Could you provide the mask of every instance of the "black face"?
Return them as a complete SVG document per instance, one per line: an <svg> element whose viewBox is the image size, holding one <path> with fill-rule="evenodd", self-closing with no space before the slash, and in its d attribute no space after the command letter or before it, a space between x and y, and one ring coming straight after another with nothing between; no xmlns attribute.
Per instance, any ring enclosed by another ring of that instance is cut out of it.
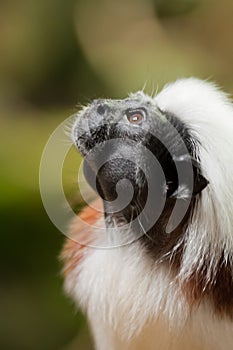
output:
<svg viewBox="0 0 233 350"><path fill-rule="evenodd" d="M124 100L96 100L86 109L79 114L78 119L73 129L73 137L77 147L84 157L84 170L87 180L103 199L107 217L112 216L116 219L123 218L128 222L136 218L143 209L148 201L148 197L153 198L148 206L145 220L150 221L157 215L159 219L147 227L146 233L152 237L167 217L178 196L181 201L182 197L178 190L181 186L186 197L190 196L190 200L203 190L208 183L201 174L200 168L198 164L198 142L192 138L187 127L175 116L161 111L156 107L152 99L140 93ZM182 171L182 184L178 181L177 163ZM142 229L141 223L135 229ZM161 211L161 202L165 208ZM153 237L156 242L160 240ZM190 174L190 163L191 165L191 177Z"/></svg>

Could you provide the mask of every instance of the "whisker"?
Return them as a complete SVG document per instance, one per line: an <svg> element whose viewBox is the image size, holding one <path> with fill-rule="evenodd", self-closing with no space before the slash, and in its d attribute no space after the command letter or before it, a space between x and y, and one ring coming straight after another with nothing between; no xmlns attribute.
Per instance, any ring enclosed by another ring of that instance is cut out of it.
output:
<svg viewBox="0 0 233 350"><path fill-rule="evenodd" d="M157 96L159 88L158 84L157 82L156 90L153 96L151 97L155 98Z"/></svg>
<svg viewBox="0 0 233 350"><path fill-rule="evenodd" d="M141 90L143 91L141 92L145 92L145 91L148 81L146 80Z"/></svg>

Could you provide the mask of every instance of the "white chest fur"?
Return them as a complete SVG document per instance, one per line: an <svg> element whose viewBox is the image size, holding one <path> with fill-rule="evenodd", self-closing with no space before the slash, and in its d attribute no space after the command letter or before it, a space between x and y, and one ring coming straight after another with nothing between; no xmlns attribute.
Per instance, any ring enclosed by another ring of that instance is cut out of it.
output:
<svg viewBox="0 0 233 350"><path fill-rule="evenodd" d="M137 242L129 246L108 250L96 250L88 248L87 255L81 264L74 269L67 278L65 287L67 291L88 316L91 326L97 350L135 350L139 349L152 350L176 350L180 349L195 350L233 350L233 324L227 319L216 319L213 315L210 305L205 301L198 308L191 311L178 288L172 272L160 265L156 266L152 259L146 255L142 248Z"/></svg>

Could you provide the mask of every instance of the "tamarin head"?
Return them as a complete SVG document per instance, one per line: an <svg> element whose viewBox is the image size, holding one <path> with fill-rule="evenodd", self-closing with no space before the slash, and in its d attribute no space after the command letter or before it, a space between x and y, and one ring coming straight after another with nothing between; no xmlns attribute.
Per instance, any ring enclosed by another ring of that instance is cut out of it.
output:
<svg viewBox="0 0 233 350"><path fill-rule="evenodd" d="M176 228L181 232L191 214L195 199L208 185L208 179L203 176L199 156L199 141L197 136L192 134L191 127L176 114L162 109L155 100L142 92L139 92L121 100L100 99L94 101L82 111L78 115L72 130L72 138L79 151L84 157L84 172L87 180L103 199L104 205L106 226L129 224L131 232L135 232L136 237L146 234L144 241L153 245L153 254L165 254L176 244L179 238ZM171 230L172 234L166 232L169 219L177 201L181 202L180 206L184 209L181 217ZM186 202L186 208L182 207L182 202Z"/></svg>

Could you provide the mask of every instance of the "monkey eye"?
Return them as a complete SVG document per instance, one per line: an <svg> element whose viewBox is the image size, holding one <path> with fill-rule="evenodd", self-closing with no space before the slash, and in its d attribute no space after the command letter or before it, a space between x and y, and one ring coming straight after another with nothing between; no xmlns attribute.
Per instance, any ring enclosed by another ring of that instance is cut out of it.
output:
<svg viewBox="0 0 233 350"><path fill-rule="evenodd" d="M142 123L145 119L146 115L144 110L140 109L132 110L131 109L126 111L126 115L128 120L131 124L138 124Z"/></svg>

